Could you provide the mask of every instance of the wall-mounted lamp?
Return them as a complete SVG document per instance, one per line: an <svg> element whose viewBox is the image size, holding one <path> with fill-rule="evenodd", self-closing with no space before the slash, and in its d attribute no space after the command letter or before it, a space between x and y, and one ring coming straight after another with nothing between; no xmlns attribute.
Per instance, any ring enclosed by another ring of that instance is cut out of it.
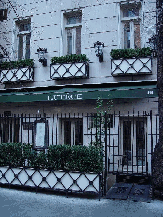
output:
<svg viewBox="0 0 163 217"><path fill-rule="evenodd" d="M153 35L150 39L149 37L149 42L150 48L151 48L153 52L153 56L156 57L157 55L157 39L158 41L157 35Z"/></svg>
<svg viewBox="0 0 163 217"><path fill-rule="evenodd" d="M47 59L45 57L45 53L47 53L47 49L45 48L40 48L38 49L37 50L38 54L39 62L41 62L43 66L47 66Z"/></svg>
<svg viewBox="0 0 163 217"><path fill-rule="evenodd" d="M2 53L0 53L0 63L1 63L4 57Z"/></svg>
<svg viewBox="0 0 163 217"><path fill-rule="evenodd" d="M95 52L97 57L99 57L99 62L103 62L103 52L104 44L105 43L101 42L98 41L94 43Z"/></svg>

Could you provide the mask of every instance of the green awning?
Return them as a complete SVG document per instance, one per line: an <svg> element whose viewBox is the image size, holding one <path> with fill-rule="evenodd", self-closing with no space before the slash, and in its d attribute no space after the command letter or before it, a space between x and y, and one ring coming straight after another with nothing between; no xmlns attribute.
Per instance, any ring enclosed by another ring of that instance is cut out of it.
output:
<svg viewBox="0 0 163 217"><path fill-rule="evenodd" d="M66 101L73 100L83 100L94 99L96 100L99 96L101 99L132 98L151 98L158 97L158 93L156 85L149 85L147 86L125 86L121 87L101 88L65 88L58 90L54 90L26 92L20 92L4 93L0 93L0 102L4 103L7 102L32 102L49 101L68 100Z"/></svg>

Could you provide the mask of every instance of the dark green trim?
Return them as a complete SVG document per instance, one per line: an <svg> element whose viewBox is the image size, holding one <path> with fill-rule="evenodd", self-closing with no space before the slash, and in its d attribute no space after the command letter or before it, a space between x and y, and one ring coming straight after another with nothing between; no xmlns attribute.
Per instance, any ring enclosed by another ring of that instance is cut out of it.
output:
<svg viewBox="0 0 163 217"><path fill-rule="evenodd" d="M104 88L65 88L58 90L52 90L32 92L23 92L1 93L0 96L0 102L4 103L7 102L28 102L46 101L67 100L85 100L92 99L96 100L99 96L102 99L106 99L127 98L153 98L158 97L158 93L156 85L149 85L147 86L131 86Z"/></svg>

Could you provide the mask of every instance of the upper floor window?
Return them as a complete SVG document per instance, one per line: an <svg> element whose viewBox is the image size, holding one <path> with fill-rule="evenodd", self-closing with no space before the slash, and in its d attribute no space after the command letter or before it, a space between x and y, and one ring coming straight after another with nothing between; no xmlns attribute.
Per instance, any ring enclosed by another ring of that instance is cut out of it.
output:
<svg viewBox="0 0 163 217"><path fill-rule="evenodd" d="M0 21L7 20L7 9L0 9Z"/></svg>
<svg viewBox="0 0 163 217"><path fill-rule="evenodd" d="M130 4L125 4L121 6L121 20L122 36L122 40L123 48L141 48L141 44L140 29L140 20L139 16L140 10L140 5Z"/></svg>
<svg viewBox="0 0 163 217"><path fill-rule="evenodd" d="M65 39L66 45L66 53L69 54L81 54L81 35L82 19L82 15L81 11L76 12L70 13L65 14L65 29L66 41Z"/></svg>
<svg viewBox="0 0 163 217"><path fill-rule="evenodd" d="M30 45L31 29L31 21L30 19L26 19L26 20L17 21L16 23L17 27L17 33L18 49L17 47L18 51L18 59L30 59Z"/></svg>

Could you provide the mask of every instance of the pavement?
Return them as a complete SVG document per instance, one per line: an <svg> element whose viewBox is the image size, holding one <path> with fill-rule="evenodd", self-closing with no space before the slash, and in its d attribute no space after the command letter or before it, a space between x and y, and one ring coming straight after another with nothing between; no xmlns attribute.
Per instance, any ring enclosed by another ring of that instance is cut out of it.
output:
<svg viewBox="0 0 163 217"><path fill-rule="evenodd" d="M67 198L64 194L62 195L39 193L25 191L5 188L0 188L0 217L88 217L136 217L146 217L144 216L153 217L163 217L163 201L157 200L153 200L149 203L145 202L136 202L129 200L114 200L101 198L99 202L98 198L88 198L76 196L70 196Z"/></svg>

